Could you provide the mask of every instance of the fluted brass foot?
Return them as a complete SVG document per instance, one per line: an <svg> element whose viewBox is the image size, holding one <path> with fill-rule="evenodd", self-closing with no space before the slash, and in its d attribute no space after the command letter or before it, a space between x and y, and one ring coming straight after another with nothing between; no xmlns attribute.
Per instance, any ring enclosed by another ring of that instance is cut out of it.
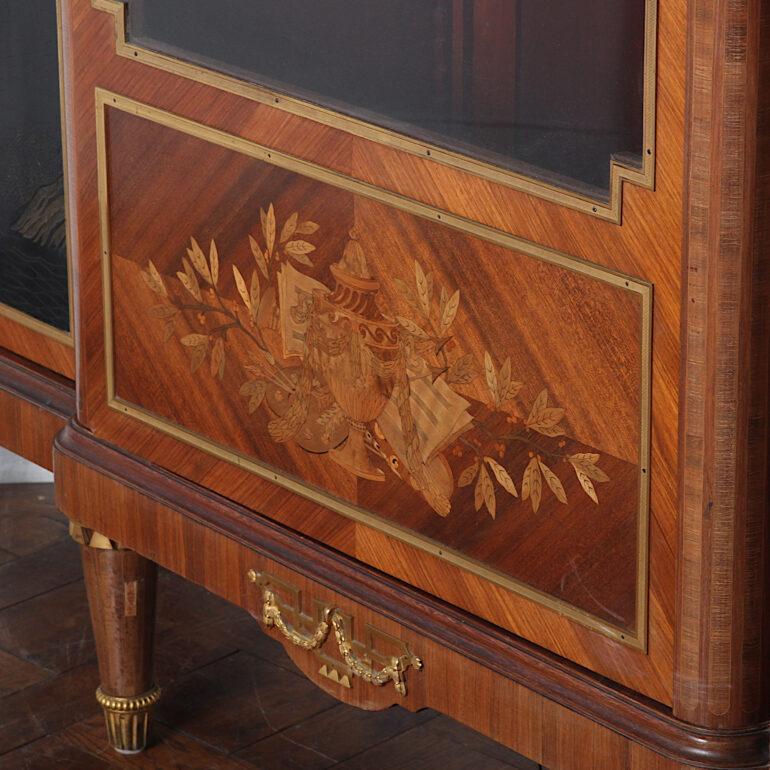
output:
<svg viewBox="0 0 770 770"><path fill-rule="evenodd" d="M147 746L150 711L160 698L161 692L160 688L156 686L144 694L132 697L122 697L107 695L99 688L96 692L96 701L103 707L110 745L120 754L128 755L140 753Z"/></svg>

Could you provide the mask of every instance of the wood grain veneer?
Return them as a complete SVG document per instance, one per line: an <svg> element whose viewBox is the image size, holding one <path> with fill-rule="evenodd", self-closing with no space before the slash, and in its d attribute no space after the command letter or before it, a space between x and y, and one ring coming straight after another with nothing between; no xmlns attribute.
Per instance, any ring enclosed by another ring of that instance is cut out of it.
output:
<svg viewBox="0 0 770 770"><path fill-rule="evenodd" d="M715 727L728 727L762 722L770 718L770 619L768 603L770 530L768 523L768 450L770 407L770 249L770 9L765 2L691 2L689 22L690 59L685 262L683 380L684 401L680 431L682 452L679 587L675 710L682 718Z"/></svg>
<svg viewBox="0 0 770 770"><path fill-rule="evenodd" d="M42 467L52 469L52 450L54 437L75 413L75 400L74 383L6 351L0 350L0 445Z"/></svg>
<svg viewBox="0 0 770 770"><path fill-rule="evenodd" d="M75 380L75 361L74 342L70 336L39 322L32 322L28 317L16 312L4 314L0 307L0 347L7 349L15 354L70 380Z"/></svg>

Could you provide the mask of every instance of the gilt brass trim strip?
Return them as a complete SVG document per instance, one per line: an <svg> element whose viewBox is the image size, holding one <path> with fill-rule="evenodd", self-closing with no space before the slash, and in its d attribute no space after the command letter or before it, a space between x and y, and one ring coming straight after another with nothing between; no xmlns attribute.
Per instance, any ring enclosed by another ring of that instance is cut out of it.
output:
<svg viewBox="0 0 770 770"><path fill-rule="evenodd" d="M105 90L97 88L95 93L97 134L98 189L101 232L105 357L107 401L109 407L222 460L229 462L343 515L416 547L460 568L467 570L572 620L636 649L646 651L647 640L650 442L651 417L650 413L652 304L652 287L650 283L544 247L302 160ZM506 248L590 277L615 287L638 295L641 302L641 366L639 483L636 616L633 632L617 627L585 611L497 571L445 546L392 523L357 506L307 484L120 398L115 387L109 212L106 142L106 110L117 109L316 180L477 237Z"/></svg>
<svg viewBox="0 0 770 770"><path fill-rule="evenodd" d="M71 333L66 332L12 307L0 302L0 316L19 324L36 333L47 337L59 343L70 347L74 347L74 341Z"/></svg>
<svg viewBox="0 0 770 770"><path fill-rule="evenodd" d="M425 141L419 141L397 132L225 74L127 42L126 7L120 0L92 0L93 9L111 14L114 19L116 53L120 56L290 113L417 156L435 161L546 200L617 224L621 224L623 185L626 181L647 189L655 189L656 148L657 30L658 0L645 0L645 18L643 128L641 168L633 168L609 159L611 169L608 202L601 201L499 166L452 151Z"/></svg>
<svg viewBox="0 0 770 770"><path fill-rule="evenodd" d="M65 244L67 264L68 288L69 321L68 344L74 346L74 330L75 326L74 309L74 271L72 257L72 224L74 220L71 216L69 202L68 139L65 96L66 86L64 74L64 61L63 46L64 42L62 18L62 0L56 0L57 26L57 40L59 71L59 83L63 182L65 222Z"/></svg>

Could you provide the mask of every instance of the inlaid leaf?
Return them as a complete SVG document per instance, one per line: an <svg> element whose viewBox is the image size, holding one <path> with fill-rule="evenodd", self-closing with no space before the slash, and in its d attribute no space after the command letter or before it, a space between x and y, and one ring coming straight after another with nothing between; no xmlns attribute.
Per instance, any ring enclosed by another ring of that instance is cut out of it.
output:
<svg viewBox="0 0 770 770"><path fill-rule="evenodd" d="M539 465L546 482L553 493L561 503L566 504L567 500L566 493L560 480L547 465L540 461Z"/></svg>
<svg viewBox="0 0 770 770"><path fill-rule="evenodd" d="M171 305L156 305L150 308L150 314L156 318L165 319L173 318L179 311L177 308Z"/></svg>
<svg viewBox="0 0 770 770"><path fill-rule="evenodd" d="M594 502L598 504L598 497L594 485L579 463L573 462L570 457L570 462L572 465L581 486L585 492Z"/></svg>
<svg viewBox="0 0 770 770"><path fill-rule="evenodd" d="M212 277L204 254L196 239L191 237L191 247L186 250L190 261L192 265L200 276L210 284L212 283Z"/></svg>
<svg viewBox="0 0 770 770"><path fill-rule="evenodd" d="M553 427L561 421L564 415L565 411L563 408L549 407L542 411L538 420L538 424L544 427Z"/></svg>
<svg viewBox="0 0 770 770"><path fill-rule="evenodd" d="M295 231L295 235L311 235L316 232L319 228L318 224L312 221L305 221L298 224Z"/></svg>
<svg viewBox="0 0 770 770"><path fill-rule="evenodd" d="M581 462L585 461L594 464L598 463L600 456L598 453L576 453L569 457L570 461L574 460Z"/></svg>
<svg viewBox="0 0 770 770"><path fill-rule="evenodd" d="M485 355L484 360L486 381L493 398L495 405L498 406L500 402L499 395L497 374L494 363L490 354L489 351L485 351Z"/></svg>
<svg viewBox="0 0 770 770"><path fill-rule="evenodd" d="M177 272L177 276L184 287L198 302L202 302L202 297L197 277L193 269L187 259L183 259L184 272Z"/></svg>
<svg viewBox="0 0 770 770"><path fill-rule="evenodd" d="M498 376L498 390L500 397L500 402L505 401L505 395L508 391L511 383L511 361L510 357L506 357L505 361L500 368Z"/></svg>
<svg viewBox="0 0 770 770"><path fill-rule="evenodd" d="M249 407L248 405L249 414L254 414L257 410L264 399L267 391L267 387L264 382L257 380L250 380L241 384L240 394L249 399Z"/></svg>
<svg viewBox="0 0 770 770"><path fill-rule="evenodd" d="M565 430L561 425L557 425L552 427L544 427L537 424L533 425L529 427L542 435L550 437L555 437L565 435Z"/></svg>
<svg viewBox="0 0 770 770"><path fill-rule="evenodd" d="M195 347L203 345L208 345L209 339L208 335L195 333L193 334L189 334L181 338L182 345L189 347Z"/></svg>
<svg viewBox="0 0 770 770"><path fill-rule="evenodd" d="M212 285L215 286L218 284L219 272L219 257L217 248L214 240L212 238L210 245L210 251L209 256L211 279Z"/></svg>
<svg viewBox="0 0 770 770"><path fill-rule="evenodd" d="M257 380L249 380L242 384L239 390L239 394L245 397L249 397L266 391L266 386L264 382Z"/></svg>
<svg viewBox="0 0 770 770"><path fill-rule="evenodd" d="M484 490L483 492L481 473L479 473L474 490L474 502L475 510L479 511L484 503ZM480 471L484 471L483 465L480 466Z"/></svg>
<svg viewBox="0 0 770 770"><path fill-rule="evenodd" d="M565 410L561 408L551 407L547 407L548 397L547 390L544 389L538 396L525 423L527 427L544 435L551 436L563 435L564 431L558 424L564 416Z"/></svg>
<svg viewBox="0 0 770 770"><path fill-rule="evenodd" d="M515 399L518 394L523 386L523 382L517 381L512 381L505 392L501 392L501 403Z"/></svg>
<svg viewBox="0 0 770 770"><path fill-rule="evenodd" d="M451 326L455 319L459 307L460 297L460 290L456 290L449 298L443 308L441 319L441 324L442 330L446 330Z"/></svg>
<svg viewBox="0 0 770 770"><path fill-rule="evenodd" d="M298 212L293 212L283 225L279 239L280 243L284 243L293 237L297 229L298 219Z"/></svg>
<svg viewBox="0 0 770 770"><path fill-rule="evenodd" d="M274 205L271 203L267 212L261 209L260 214L262 229L266 244L266 253L268 258L272 256L275 243L276 231L276 223Z"/></svg>
<svg viewBox="0 0 770 770"><path fill-rule="evenodd" d="M198 370L204 361L208 350L208 346L206 343L205 345L201 345L191 348L190 355L190 362L191 372L194 373Z"/></svg>
<svg viewBox="0 0 770 770"><path fill-rule="evenodd" d="M413 310L414 310L418 313L423 313L415 291L411 285L399 278L395 278L394 283L397 289L399 297L407 302Z"/></svg>
<svg viewBox="0 0 770 770"><path fill-rule="evenodd" d="M182 344L190 349L190 362L191 372L196 372L205 359L208 350L209 336L201 334L190 334L181 339Z"/></svg>
<svg viewBox="0 0 770 770"><path fill-rule="evenodd" d="M481 487L481 494L488 511L494 520L496 516L496 496L493 483L485 465L481 465L477 485Z"/></svg>
<svg viewBox="0 0 770 770"><path fill-rule="evenodd" d="M532 457L524 472L522 483L522 500L530 499L531 501L533 512L537 512L540 504L542 492L542 476L537 457Z"/></svg>
<svg viewBox="0 0 770 770"><path fill-rule="evenodd" d="M419 339L429 339L429 335L417 324L409 318L402 316L396 316L396 319L399 325L412 335Z"/></svg>
<svg viewBox="0 0 770 770"><path fill-rule="evenodd" d="M269 278L268 273L267 260L256 240L253 236L249 236L250 247L256 263L262 273L267 280Z"/></svg>
<svg viewBox="0 0 770 770"><path fill-rule="evenodd" d="M149 259L147 270L141 272L143 278L150 289L156 294L162 297L168 297L167 292L162 278L159 272L153 262Z"/></svg>
<svg viewBox="0 0 770 770"><path fill-rule="evenodd" d="M599 462L600 455L592 453L579 453L570 456L568 459L574 465L579 464L589 478L601 483L609 481L609 476L600 468L595 464Z"/></svg>
<svg viewBox="0 0 770 770"><path fill-rule="evenodd" d="M315 251L316 247L312 244L303 240L289 241L285 246L286 253L299 262L308 266L312 267L313 263L307 255Z"/></svg>
<svg viewBox="0 0 770 770"><path fill-rule="evenodd" d="M449 298L446 288L442 285L440 290L439 305L439 318L443 317L445 308Z"/></svg>
<svg viewBox="0 0 770 770"><path fill-rule="evenodd" d="M465 487L470 485L476 477L479 469L480 463L478 457L470 466L469 466L462 471L458 479L458 487Z"/></svg>
<svg viewBox="0 0 770 770"><path fill-rule="evenodd" d="M486 456L484 459L490 467L494 474L499 484L510 494L515 497L518 497L518 493L515 485L507 470L498 462L492 457Z"/></svg>
<svg viewBox="0 0 770 770"><path fill-rule="evenodd" d="M232 269L237 289L245 305L251 314L252 309L251 300L245 281L240 271L237 266L233 265Z"/></svg>
<svg viewBox="0 0 770 770"><path fill-rule="evenodd" d="M415 259L415 272L417 295L421 311L426 318L430 317L430 296L428 280L422 267L419 262Z"/></svg>
<svg viewBox="0 0 770 770"><path fill-rule="evenodd" d="M542 411L546 408L548 400L548 393L547 389L543 389L538 395L534 402L525 425L529 426L533 423L537 422Z"/></svg>
<svg viewBox="0 0 770 770"><path fill-rule="evenodd" d="M471 383L478 375L476 364L472 354L465 354L459 358L450 365L446 375L446 382L449 384L457 384L459 385Z"/></svg>
<svg viewBox="0 0 770 770"><path fill-rule="evenodd" d="M224 377L225 363L225 358L224 341L222 337L219 337L213 345L210 364L210 368L212 376L217 376L220 380Z"/></svg>
<svg viewBox="0 0 770 770"><path fill-rule="evenodd" d="M250 316L252 321L256 322L260 304L260 293L261 295L259 276L256 270L252 271L249 296L250 296Z"/></svg>

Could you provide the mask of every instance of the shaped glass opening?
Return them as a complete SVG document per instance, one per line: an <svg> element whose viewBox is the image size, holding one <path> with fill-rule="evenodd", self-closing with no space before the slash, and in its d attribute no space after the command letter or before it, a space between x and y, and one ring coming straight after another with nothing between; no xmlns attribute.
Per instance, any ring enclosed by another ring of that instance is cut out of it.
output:
<svg viewBox="0 0 770 770"><path fill-rule="evenodd" d="M128 38L136 45L218 70L466 156L601 201L609 200L612 162L637 170L643 167L644 140L645 0L279 0L124 0L128 7Z"/></svg>

